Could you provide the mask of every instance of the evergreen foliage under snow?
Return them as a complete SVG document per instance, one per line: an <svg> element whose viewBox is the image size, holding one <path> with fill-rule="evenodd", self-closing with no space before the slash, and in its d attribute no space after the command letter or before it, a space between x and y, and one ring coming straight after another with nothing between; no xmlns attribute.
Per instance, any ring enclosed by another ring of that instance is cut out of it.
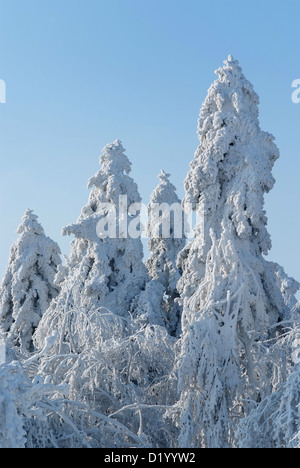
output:
<svg viewBox="0 0 300 468"><path fill-rule="evenodd" d="M0 448L300 448L300 372L299 305L294 297L300 285L287 275L282 267L266 260L271 244L263 198L275 185L271 170L280 153L272 135L261 131L258 116L258 97L236 60L229 56L210 89L201 110L198 125L199 145L185 181L185 195L182 205L186 213L177 219L180 201L167 173L161 171L159 184L153 192L148 207L149 258L144 264L141 219L135 216L141 209L141 198L136 184L130 176L131 164L119 139L106 146L100 159L100 170L89 181L90 196L76 223L64 227L63 234L74 236L69 257L62 266L58 244L47 237L33 212L28 209L18 230L19 237L11 250L8 267L0 291ZM199 213L192 240L186 241L184 223L190 209ZM128 226L135 226L135 235L129 235Z"/></svg>
<svg viewBox="0 0 300 468"><path fill-rule="evenodd" d="M33 351L32 337L43 315L48 308L52 300L58 295L59 289L54 280L58 268L61 263L59 246L46 236L42 227L31 210L27 210L22 222L17 231L19 237L11 250L8 267L1 286L0 297L0 329L7 334L7 340L23 352Z"/></svg>

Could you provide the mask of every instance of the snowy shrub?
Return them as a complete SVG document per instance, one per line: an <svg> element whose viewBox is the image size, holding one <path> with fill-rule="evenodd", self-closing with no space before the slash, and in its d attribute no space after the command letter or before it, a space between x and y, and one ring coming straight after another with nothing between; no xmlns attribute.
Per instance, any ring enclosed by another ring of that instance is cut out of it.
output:
<svg viewBox="0 0 300 468"><path fill-rule="evenodd" d="M47 419L52 417L51 410L58 418L59 414L59 405L56 400L59 396L64 398L64 393L67 393L67 389L63 387L57 387L49 384L45 384L41 379L37 379L32 383L18 362L13 362L10 364L0 364L0 448L26 448L29 439L37 438L36 429L44 428L43 433L44 440L51 438L51 433L49 433L49 425ZM31 434L33 426L35 434ZM39 448L35 443L34 448Z"/></svg>
<svg viewBox="0 0 300 468"><path fill-rule="evenodd" d="M290 323L292 327L290 331L288 329L285 335L275 342L270 351L274 365L277 369L275 384L273 391L262 400L253 410L249 415L240 422L236 435L236 439L238 447L243 448L300 448L300 369L299 365L300 333L299 325Z"/></svg>
<svg viewBox="0 0 300 468"><path fill-rule="evenodd" d="M172 439L167 431L163 417L167 407L172 413L172 406L176 401L176 378L172 373L174 365L176 340L170 337L164 328L157 326L150 326L140 330L129 323L122 325L128 336L117 335L115 325L121 326L120 317L95 313L90 319L83 315L81 324L82 328L80 350L76 353L72 351L59 353L60 334L55 335L52 346L43 357L37 359L37 373L55 385L68 385L70 391L69 396L72 401L87 405L85 415L101 414L102 418L99 429L94 428L94 437L101 448L113 446L126 447L132 445L132 433L136 438L135 442L139 446L164 446L166 440L169 445ZM124 428L118 432L118 445L114 436L112 436L117 423ZM101 332L105 329L105 335ZM105 432L100 431L104 428Z"/></svg>

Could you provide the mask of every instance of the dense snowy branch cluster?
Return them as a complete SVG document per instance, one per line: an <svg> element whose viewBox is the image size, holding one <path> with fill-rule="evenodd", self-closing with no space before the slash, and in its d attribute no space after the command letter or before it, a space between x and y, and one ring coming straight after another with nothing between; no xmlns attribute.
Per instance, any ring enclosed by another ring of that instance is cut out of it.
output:
<svg viewBox="0 0 300 468"><path fill-rule="evenodd" d="M300 346L299 307L295 297L299 284L285 273L282 267L265 259L271 245L264 208L264 195L275 185L271 170L279 154L272 135L261 131L258 118L258 97L237 63L230 55L210 88L201 110L198 125L199 145L185 181L185 195L181 208L202 212L191 240L178 235L174 210L162 210L181 204L168 174L161 170L158 187L153 191L148 208L147 229L150 255L145 263L141 237L124 235L124 230L133 220L133 210L124 213L120 201L124 200L137 211L141 200L137 185L130 176L131 164L119 139L106 146L100 160L101 168L89 182L90 196L77 221L63 229L63 234L74 236L69 257L63 266L58 245L47 237L33 212L28 209L18 230L19 238L12 247L8 267L0 290L0 340L5 353L0 358L0 448L96 448L152 447L157 448L300 448ZM111 206L115 207L114 237L99 235L99 224L108 214ZM164 222L169 226L169 236L164 235Z"/></svg>

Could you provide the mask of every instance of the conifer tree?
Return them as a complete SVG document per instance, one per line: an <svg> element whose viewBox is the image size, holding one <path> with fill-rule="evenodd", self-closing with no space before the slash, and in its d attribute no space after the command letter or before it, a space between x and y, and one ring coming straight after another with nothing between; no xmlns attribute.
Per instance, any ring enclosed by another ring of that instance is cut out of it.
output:
<svg viewBox="0 0 300 468"><path fill-rule="evenodd" d="M57 279L61 285L61 292L57 299L52 304L40 325L35 337L41 348L50 330L62 332L60 351L65 347L70 351L76 352L81 348L79 335L77 327L81 328L81 314L92 316L93 312L104 314L111 314L120 323L119 317L130 318L129 311L133 300L145 286L147 275L145 266L143 262L143 248L140 238L131 238L126 230L132 220L126 207L140 203L141 199L137 186L130 176L131 166L121 142L118 140L106 146L100 159L101 168L96 175L89 180L88 188L92 188L87 205L83 208L77 223L69 225L62 231L66 235L75 235L69 260ZM99 221L107 221L109 232L106 238L101 230L99 233ZM123 332L120 325L119 333Z"/></svg>
<svg viewBox="0 0 300 468"><path fill-rule="evenodd" d="M196 229L195 237L181 253L179 264L183 271L179 286L183 303L181 355L179 359L179 387L181 412L179 446L184 447L198 447L221 448L232 446L234 431L238 420L251 410L251 401L258 401L270 391L270 366L266 363L260 343L271 336L271 327L290 317L290 307L296 301L292 295L297 289L298 285L290 279L292 292L287 296L282 293L274 264L269 264L264 258L272 245L266 228L267 220L264 208L264 194L272 189L274 181L271 171L279 153L271 135L260 130L258 116L258 96L244 76L238 63L230 55L223 68L217 70L218 79L211 86L200 113L198 132L200 143L185 182L186 195L184 203L202 211L202 224ZM281 270L281 282L285 274Z"/></svg>
<svg viewBox="0 0 300 468"><path fill-rule="evenodd" d="M0 324L2 332L6 334L8 342L12 345L20 348L22 352L33 351L32 337L44 313L48 308L52 300L57 296L59 291L54 280L58 267L61 263L59 246L46 236L37 216L32 211L27 210L17 231L19 238L12 247L7 270L1 286L0 299Z"/></svg>
<svg viewBox="0 0 300 468"><path fill-rule="evenodd" d="M139 298L137 308L139 320L160 325L165 326L171 335L178 335L180 330L181 312L181 308L177 300L179 296L177 289L177 284L180 278L180 272L176 265L178 254L185 246L185 238L183 214L181 208L181 203L176 193L176 189L169 179L170 175L162 171L159 175L160 183L152 193L148 207L148 215L150 216L147 228L149 237L150 238L148 243L150 254L146 264L150 280Z"/></svg>
<svg viewBox="0 0 300 468"><path fill-rule="evenodd" d="M142 244L140 238L125 237L124 230L135 219L119 203L127 195L127 206L136 205L138 211L140 197L136 185L128 175L131 167L120 141L105 147L101 162L101 170L89 182L89 187L93 187L88 204L84 207L77 223L65 228L65 234L75 233L70 258L66 266L59 271L56 280L61 286L61 293L48 309L35 334L36 346L41 349L50 336L52 343L37 361L37 373L53 384L68 385L71 397L83 411L84 421L93 421L89 439L91 446L100 447L116 446L127 447L138 442L139 446L149 446L151 439L155 445L170 443L170 434L165 429L164 406L175 402L175 390L168 378L174 364L174 340L163 327L147 326L140 329L132 318L130 311L133 300L144 288L147 278L147 274L142 255ZM108 216L112 206L118 236L105 238L99 237L99 222L105 218L113 225L113 219ZM71 422L76 416L72 404L68 415Z"/></svg>

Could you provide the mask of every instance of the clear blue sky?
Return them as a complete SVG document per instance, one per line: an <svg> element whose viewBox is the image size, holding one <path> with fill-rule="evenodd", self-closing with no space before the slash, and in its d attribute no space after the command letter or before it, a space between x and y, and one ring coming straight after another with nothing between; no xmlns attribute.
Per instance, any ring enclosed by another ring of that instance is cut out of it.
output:
<svg viewBox="0 0 300 468"><path fill-rule="evenodd" d="M7 84L7 104L0 104L0 154L1 160L0 183L0 276L4 273L11 245L16 238L15 231L26 208L32 208L39 217L47 234L58 242L64 252L68 254L70 239L61 238L61 227L76 220L89 195L86 187L87 179L98 170L98 158L104 145L120 138L133 165L133 173L145 203L157 182L157 175L162 168L171 173L179 194L183 195L183 181L197 146L196 128L199 111L209 86L215 78L214 71L230 53L239 60L245 74L260 96L260 117L262 129L274 134L282 155L273 172L277 182L266 203L273 248L269 258L283 265L288 273L300 280L299 253L300 249L299 184L300 162L300 105L291 103L292 81L300 77L300 56L299 37L300 1L256 0L249 1L217 0L0 0L0 76Z"/></svg>

